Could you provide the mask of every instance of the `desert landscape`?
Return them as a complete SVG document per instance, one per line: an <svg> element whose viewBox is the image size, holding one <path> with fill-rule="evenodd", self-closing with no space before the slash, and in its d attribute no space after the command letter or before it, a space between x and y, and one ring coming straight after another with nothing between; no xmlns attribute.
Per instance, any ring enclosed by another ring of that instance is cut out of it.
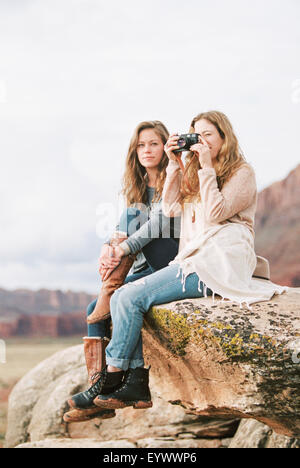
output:
<svg viewBox="0 0 300 468"><path fill-rule="evenodd" d="M9 394L15 383L37 364L56 352L77 344L81 344L81 338L86 332L86 325L84 319L86 305L92 300L93 296L85 293L63 292L58 290L52 291L45 289L37 291L32 291L21 289L10 291L0 288L0 339L4 340L6 347L6 363L0 363L0 447L3 446L6 428L7 404ZM295 287L300 287L300 222L299 218L300 206L300 164L283 180L275 183L259 193L256 221L256 248L257 254L264 256L270 261L271 279L280 284Z"/></svg>

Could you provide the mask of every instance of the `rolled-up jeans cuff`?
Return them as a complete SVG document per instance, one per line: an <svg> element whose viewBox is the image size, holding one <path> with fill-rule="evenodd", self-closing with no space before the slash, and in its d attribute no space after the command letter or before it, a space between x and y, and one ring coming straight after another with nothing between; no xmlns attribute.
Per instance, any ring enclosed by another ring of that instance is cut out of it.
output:
<svg viewBox="0 0 300 468"><path fill-rule="evenodd" d="M127 359L122 359L112 358L106 357L106 364L123 370L125 371L129 368L145 367L144 366L144 360L142 359L137 359L133 360Z"/></svg>

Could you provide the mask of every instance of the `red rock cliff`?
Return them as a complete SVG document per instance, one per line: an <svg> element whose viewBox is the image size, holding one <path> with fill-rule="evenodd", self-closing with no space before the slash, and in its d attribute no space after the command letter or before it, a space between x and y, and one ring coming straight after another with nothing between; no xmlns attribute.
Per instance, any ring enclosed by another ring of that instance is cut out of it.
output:
<svg viewBox="0 0 300 468"><path fill-rule="evenodd" d="M275 282L291 286L300 286L300 163L283 181L276 182L259 193L256 217L256 240L255 238L256 252L260 255L264 256L269 259L271 270L271 279Z"/></svg>
<svg viewBox="0 0 300 468"><path fill-rule="evenodd" d="M48 336L55 337L86 333L85 311L86 307L95 297L85 293L63 292L58 290L54 291L44 289L37 291L23 290L7 291L0 288L0 338L6 338L14 336Z"/></svg>

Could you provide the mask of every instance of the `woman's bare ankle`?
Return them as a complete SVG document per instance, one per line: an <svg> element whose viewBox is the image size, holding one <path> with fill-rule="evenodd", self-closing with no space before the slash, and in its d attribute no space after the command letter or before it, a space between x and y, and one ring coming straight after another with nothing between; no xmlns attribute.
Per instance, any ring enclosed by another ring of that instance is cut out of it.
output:
<svg viewBox="0 0 300 468"><path fill-rule="evenodd" d="M112 366L108 365L107 367L107 371L110 372L118 372L122 371L122 369Z"/></svg>

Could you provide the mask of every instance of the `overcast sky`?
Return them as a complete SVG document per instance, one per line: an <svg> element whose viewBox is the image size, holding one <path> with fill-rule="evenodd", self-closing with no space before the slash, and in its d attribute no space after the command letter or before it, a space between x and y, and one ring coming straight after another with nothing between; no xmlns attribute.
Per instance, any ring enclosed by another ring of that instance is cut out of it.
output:
<svg viewBox="0 0 300 468"><path fill-rule="evenodd" d="M112 206L112 226L118 211L118 194L128 144L135 126L142 120L162 119L170 131L187 132L191 119L201 111L215 109L225 112L231 120L247 159L255 168L259 190L284 177L300 162L299 137L300 109L300 0L150 0L105 1L101 0L0 0L0 218L1 226L0 259L0 287L12 289L18 287L80 290L95 293L99 286L97 267L103 229L101 213L104 206Z"/></svg>

